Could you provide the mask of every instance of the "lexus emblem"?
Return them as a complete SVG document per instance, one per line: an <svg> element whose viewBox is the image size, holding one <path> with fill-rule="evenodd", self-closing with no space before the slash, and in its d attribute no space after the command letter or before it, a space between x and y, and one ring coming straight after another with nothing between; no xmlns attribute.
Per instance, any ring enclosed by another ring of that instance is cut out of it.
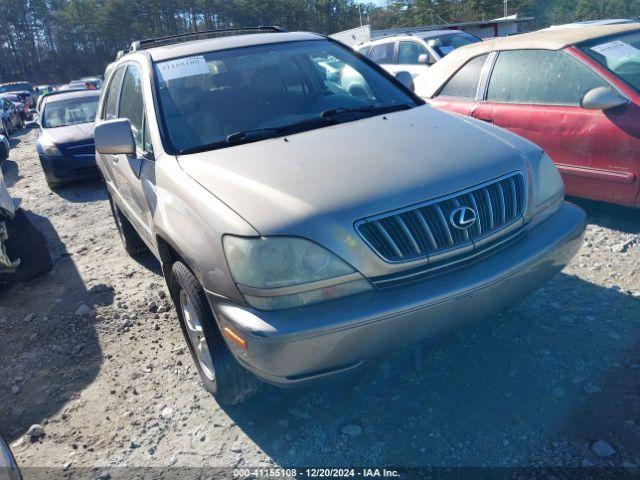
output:
<svg viewBox="0 0 640 480"><path fill-rule="evenodd" d="M475 210L467 206L463 206L453 210L450 216L450 222L454 227L458 229L463 230L467 229L474 225L477 219L477 214Z"/></svg>

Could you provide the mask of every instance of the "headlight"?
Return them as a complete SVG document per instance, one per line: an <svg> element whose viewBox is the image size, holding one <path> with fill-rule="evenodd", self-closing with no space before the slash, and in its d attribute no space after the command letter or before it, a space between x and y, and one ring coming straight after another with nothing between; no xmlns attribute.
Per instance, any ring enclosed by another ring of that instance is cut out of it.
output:
<svg viewBox="0 0 640 480"><path fill-rule="evenodd" d="M41 145L43 152L44 156L48 157L57 156L62 156L58 148L53 142L46 138L40 140Z"/></svg>
<svg viewBox="0 0 640 480"><path fill-rule="evenodd" d="M536 211L540 211L552 205L561 204L564 194L564 184L557 168L553 163L550 157L544 152L538 164L537 186L536 195Z"/></svg>
<svg viewBox="0 0 640 480"><path fill-rule="evenodd" d="M245 238L226 235L223 240L224 248L231 272L238 286L248 303L257 308L269 310L294 307L356 294L373 288L364 278L344 261L322 247L305 239L290 237Z"/></svg>

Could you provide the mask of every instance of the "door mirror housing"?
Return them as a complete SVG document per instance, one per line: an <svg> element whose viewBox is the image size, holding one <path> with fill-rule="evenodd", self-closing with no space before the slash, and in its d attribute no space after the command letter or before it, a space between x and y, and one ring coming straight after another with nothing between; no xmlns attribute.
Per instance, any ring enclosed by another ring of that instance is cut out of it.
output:
<svg viewBox="0 0 640 480"><path fill-rule="evenodd" d="M423 53L424 54L420 54L418 58L418 63L425 65L431 65L432 63L430 59L430 55Z"/></svg>
<svg viewBox="0 0 640 480"><path fill-rule="evenodd" d="M606 110L629 104L629 100L611 89L606 87L597 87L585 93L581 100L580 104L582 108L590 110Z"/></svg>
<svg viewBox="0 0 640 480"><path fill-rule="evenodd" d="M410 89L412 92L414 89L414 84L412 75L407 71L399 71L394 74L395 78L406 87Z"/></svg>
<svg viewBox="0 0 640 480"><path fill-rule="evenodd" d="M101 154L106 154L117 155L121 154L126 155L135 155L136 148L131 125L128 119L116 119L109 120L96 126L94 130L94 139L96 151Z"/></svg>

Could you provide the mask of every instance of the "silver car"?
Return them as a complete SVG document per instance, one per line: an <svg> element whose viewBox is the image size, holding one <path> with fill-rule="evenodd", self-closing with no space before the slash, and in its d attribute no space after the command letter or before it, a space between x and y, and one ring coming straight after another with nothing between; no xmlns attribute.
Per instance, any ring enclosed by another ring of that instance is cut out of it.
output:
<svg viewBox="0 0 640 480"><path fill-rule="evenodd" d="M426 31L418 31L389 35L360 44L355 49L393 74L402 71L408 72L415 77L428 71L428 67L440 60L457 48L482 41L481 39L463 31L445 30L428 30Z"/></svg>
<svg viewBox="0 0 640 480"><path fill-rule="evenodd" d="M204 383L221 403L239 402L257 390L261 380L281 386L297 386L351 371L374 357L442 334L469 321L493 315L542 285L565 266L580 246L585 223L584 211L564 201L563 183L550 158L534 144L493 126L433 109L373 63L336 42L316 34L263 30L259 33L191 41L189 36L137 43L111 68L99 103L95 132L97 162L107 184L117 228L128 252L134 256L148 249L159 259L187 341ZM336 73L348 69L358 73L367 87L347 92Z"/></svg>

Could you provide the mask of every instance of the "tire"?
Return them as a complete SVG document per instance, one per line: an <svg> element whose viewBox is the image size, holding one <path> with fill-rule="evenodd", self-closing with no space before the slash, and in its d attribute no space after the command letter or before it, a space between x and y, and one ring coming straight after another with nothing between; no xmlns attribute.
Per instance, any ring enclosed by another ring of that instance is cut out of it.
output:
<svg viewBox="0 0 640 480"><path fill-rule="evenodd" d="M129 221L117 206L110 195L109 196L110 204L117 230L123 245L128 254L133 257L138 256L147 251L146 245Z"/></svg>
<svg viewBox="0 0 640 480"><path fill-rule="evenodd" d="M211 393L220 404L231 405L244 401L257 393L262 384L257 378L237 362L223 339L202 287L195 276L183 263L178 261L172 265L169 281L169 289L176 308L184 336L205 388ZM196 334L194 327L197 323L201 330Z"/></svg>
<svg viewBox="0 0 640 480"><path fill-rule="evenodd" d="M8 256L13 260L20 259L20 264L14 273L0 273L0 289L6 288L19 283L23 283L49 272L54 266L50 255L46 238L31 222L23 210L18 208L13 219L7 222L8 238L5 243Z"/></svg>

